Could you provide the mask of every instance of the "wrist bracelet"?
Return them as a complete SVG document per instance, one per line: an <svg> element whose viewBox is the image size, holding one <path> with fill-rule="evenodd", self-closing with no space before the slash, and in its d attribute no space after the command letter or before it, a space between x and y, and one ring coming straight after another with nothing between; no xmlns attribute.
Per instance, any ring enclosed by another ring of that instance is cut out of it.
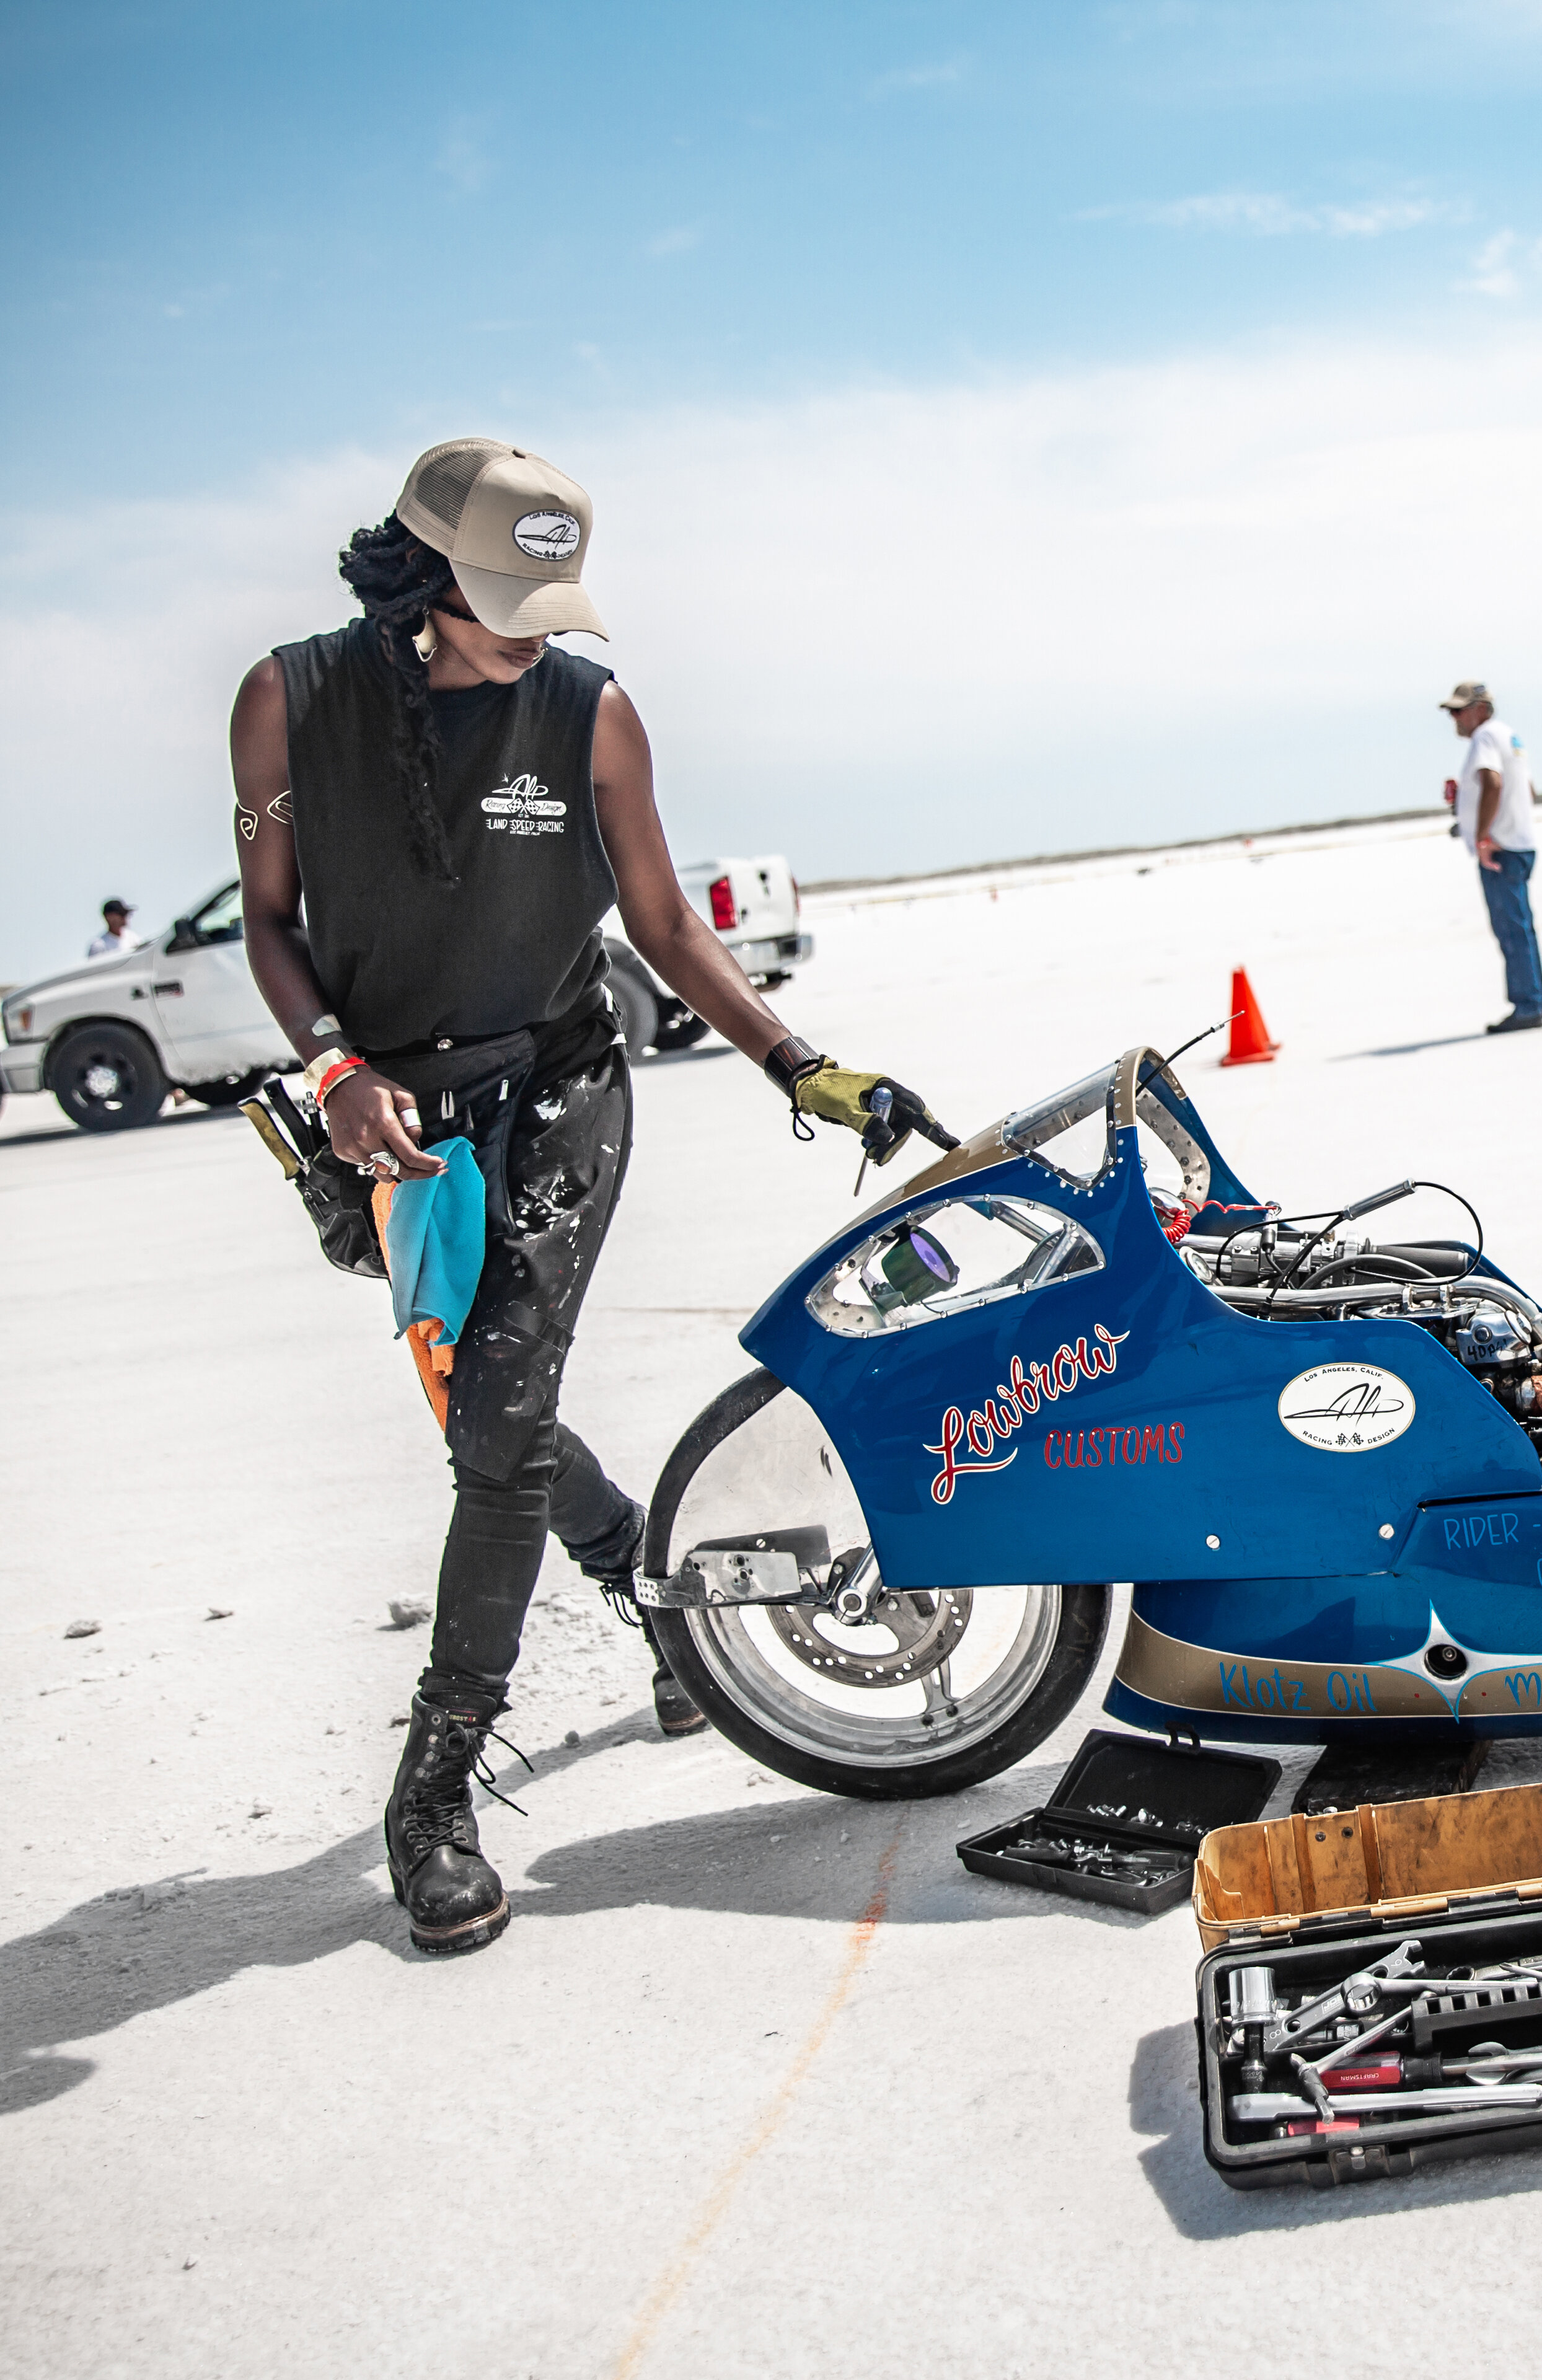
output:
<svg viewBox="0 0 1542 2380"><path fill-rule="evenodd" d="M367 1060L335 1047L322 1053L307 1065L302 1077L306 1088L320 1106L323 1106L327 1094L346 1074L366 1066Z"/></svg>
<svg viewBox="0 0 1542 2380"><path fill-rule="evenodd" d="M792 1127L795 1138L811 1141L814 1137L813 1129L799 1111L796 1094L799 1082L818 1073L830 1061L795 1036L788 1036L769 1053L762 1068L770 1080L790 1099Z"/></svg>
<svg viewBox="0 0 1542 2380"><path fill-rule="evenodd" d="M318 1106L324 1111L327 1100L333 1090L353 1072L366 1068L367 1061L357 1057L350 1057L343 1060L334 1066L322 1076L315 1094Z"/></svg>
<svg viewBox="0 0 1542 2380"><path fill-rule="evenodd" d="M339 1046L332 1046L321 1052L309 1062L304 1069L302 1078L305 1088L314 1097L319 1084L327 1073L339 1063L347 1060L353 1053Z"/></svg>
<svg viewBox="0 0 1542 2380"><path fill-rule="evenodd" d="M824 1065L826 1059L795 1036L788 1036L775 1046L764 1062L763 1070L769 1079L790 1099L794 1098L797 1083Z"/></svg>

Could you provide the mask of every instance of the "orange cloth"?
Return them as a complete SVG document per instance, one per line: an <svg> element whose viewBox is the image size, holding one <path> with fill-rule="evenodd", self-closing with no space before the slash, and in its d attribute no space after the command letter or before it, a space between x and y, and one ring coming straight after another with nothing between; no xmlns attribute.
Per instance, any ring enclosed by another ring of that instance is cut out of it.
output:
<svg viewBox="0 0 1542 2380"><path fill-rule="evenodd" d="M447 1430L448 1379L454 1368L455 1352L454 1344L433 1345L429 1342L444 1329L439 1318L430 1318L415 1322L404 1335L428 1399L442 1431ZM375 1184L371 1203L382 1254L389 1271L387 1225L396 1183Z"/></svg>

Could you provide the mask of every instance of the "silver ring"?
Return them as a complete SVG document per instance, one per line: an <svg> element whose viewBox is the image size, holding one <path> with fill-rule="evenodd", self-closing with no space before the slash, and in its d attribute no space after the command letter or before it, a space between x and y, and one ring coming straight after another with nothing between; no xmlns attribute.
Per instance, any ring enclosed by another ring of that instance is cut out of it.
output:
<svg viewBox="0 0 1542 2380"><path fill-rule="evenodd" d="M366 1161L367 1169L382 1168L393 1175L400 1175L400 1162L390 1151L382 1150L370 1153Z"/></svg>

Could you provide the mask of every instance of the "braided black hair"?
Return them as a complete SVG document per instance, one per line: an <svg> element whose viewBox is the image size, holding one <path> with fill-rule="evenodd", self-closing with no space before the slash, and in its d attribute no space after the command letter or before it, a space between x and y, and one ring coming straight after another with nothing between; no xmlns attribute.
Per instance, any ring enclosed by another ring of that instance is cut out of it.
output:
<svg viewBox="0 0 1542 2380"><path fill-rule="evenodd" d="M450 886L457 881L436 795L442 748L428 693L428 669L412 640L425 626L430 607L455 585L449 561L416 538L393 512L380 527L358 528L339 558L339 572L379 630L382 651L391 674L395 698L393 752L407 812L410 845L415 862L424 874Z"/></svg>

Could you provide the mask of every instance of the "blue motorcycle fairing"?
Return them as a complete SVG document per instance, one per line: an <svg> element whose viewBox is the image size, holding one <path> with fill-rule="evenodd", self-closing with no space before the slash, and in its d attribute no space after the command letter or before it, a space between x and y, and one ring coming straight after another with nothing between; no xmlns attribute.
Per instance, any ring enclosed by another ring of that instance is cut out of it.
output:
<svg viewBox="0 0 1542 2380"><path fill-rule="evenodd" d="M1193 1216L1191 1228L1201 1231L1224 1231L1265 1220L1269 1209L1242 1184L1216 1146L1188 1097L1173 1088L1162 1071L1151 1071L1142 1086L1144 1091L1160 1103L1201 1149L1208 1162L1209 1175L1205 1202Z"/></svg>
<svg viewBox="0 0 1542 2380"><path fill-rule="evenodd" d="M1239 1710L1290 1718L1305 1739L1431 1721L1489 1733L1529 1733L1542 1728L1542 1491L1500 1499L1432 1505L1417 1513L1391 1575L1380 1579L1272 1581L1267 1597L1242 1583L1137 1583L1133 1615L1105 1708L1142 1725L1196 1724L1213 1734L1218 1718L1238 1724ZM1465 1664L1454 1679L1433 1672L1425 1656L1432 1644L1457 1650Z"/></svg>
<svg viewBox="0 0 1542 2380"><path fill-rule="evenodd" d="M1541 1489L1501 1499L1431 1505L1417 1512L1385 1575L1354 1579L1273 1579L1265 1597L1249 1582L1192 1580L1135 1583L1133 1607L1147 1623L1171 1637L1232 1648L1249 1657L1366 1662L1401 1658L1424 1646L1428 1610L1435 1608L1458 1629L1463 1645L1496 1654L1542 1637L1542 1497Z"/></svg>
<svg viewBox="0 0 1542 2380"><path fill-rule="evenodd" d="M1146 1188L1133 1124L1111 1133L1112 1160L1086 1186L1016 1151L856 1220L793 1273L740 1334L746 1349L807 1400L829 1432L858 1491L885 1580L901 1588L1134 1577L1147 1581L1350 1579L1387 1572L1422 1501L1506 1497L1537 1487L1537 1461L1527 1435L1439 1342L1415 1323L1393 1319L1264 1320L1235 1312L1190 1271L1161 1232ZM807 1300L842 1257L880 1228L956 1199L989 1193L1026 1198L1070 1216L1099 1244L1105 1267L874 1338L841 1338L814 1318ZM1303 1445L1280 1421L1280 1395L1304 1371L1332 1362L1381 1366L1414 1393L1415 1419L1390 1444L1352 1453Z"/></svg>

